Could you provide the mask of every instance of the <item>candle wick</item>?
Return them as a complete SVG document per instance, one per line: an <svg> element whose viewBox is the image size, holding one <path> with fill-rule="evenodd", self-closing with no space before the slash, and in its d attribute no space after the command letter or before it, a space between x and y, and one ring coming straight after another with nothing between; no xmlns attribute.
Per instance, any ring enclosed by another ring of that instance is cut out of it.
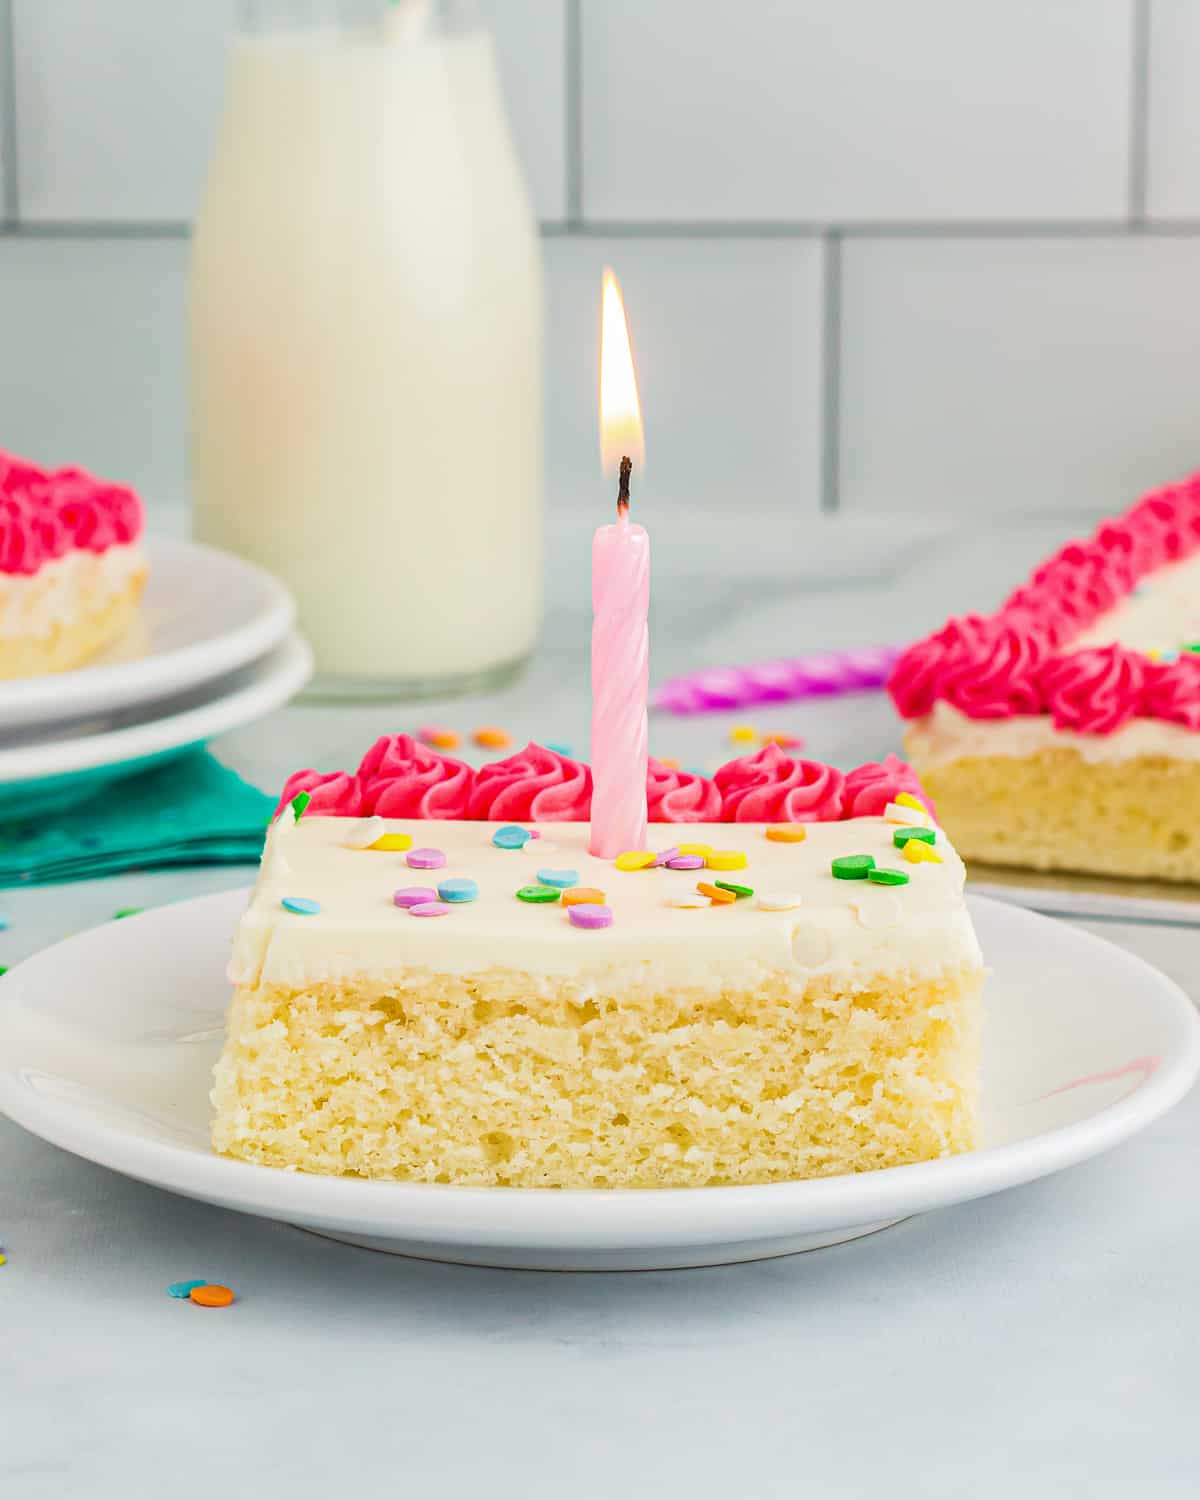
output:
<svg viewBox="0 0 1200 1500"><path fill-rule="evenodd" d="M628 456L623 456L620 462L619 471L619 483L617 499L618 516L623 517L628 514L630 503L630 482L632 462Z"/></svg>

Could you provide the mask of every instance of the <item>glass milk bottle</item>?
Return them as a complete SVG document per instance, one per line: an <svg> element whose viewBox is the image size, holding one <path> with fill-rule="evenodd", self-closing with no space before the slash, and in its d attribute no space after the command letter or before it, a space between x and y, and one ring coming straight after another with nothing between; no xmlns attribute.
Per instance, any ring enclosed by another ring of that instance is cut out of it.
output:
<svg viewBox="0 0 1200 1500"><path fill-rule="evenodd" d="M190 293L192 454L197 537L262 564L290 585L317 658L320 689L354 696L435 694L497 685L518 670L531 650L538 622L541 584L541 280L536 228L504 114L490 36L462 0L260 0L240 6L224 114L195 231Z"/></svg>

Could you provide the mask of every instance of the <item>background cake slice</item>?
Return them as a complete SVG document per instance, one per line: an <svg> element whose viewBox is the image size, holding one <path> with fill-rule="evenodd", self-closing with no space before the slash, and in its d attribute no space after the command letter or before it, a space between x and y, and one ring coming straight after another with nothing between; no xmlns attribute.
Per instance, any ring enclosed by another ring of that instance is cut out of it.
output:
<svg viewBox="0 0 1200 1500"><path fill-rule="evenodd" d="M957 618L901 656L890 685L895 704L907 721L906 750L963 856L997 864L1200 882L1200 477L1148 496L1086 541L1071 543L1040 567L994 615Z"/></svg>
<svg viewBox="0 0 1200 1500"><path fill-rule="evenodd" d="M141 502L131 489L96 479L79 469L46 470L0 453L0 679L63 671L79 665L121 636L134 620L148 568L141 542L144 521Z"/></svg>
<svg viewBox="0 0 1200 1500"><path fill-rule="evenodd" d="M395 778L301 776L313 799L299 821L287 807L272 827L254 895L238 930L230 972L235 989L213 1094L215 1149L251 1162L321 1173L424 1182L555 1187L638 1187L760 1183L882 1168L970 1149L976 1141L982 962L963 898L963 865L895 762L850 775L771 752L726 766L712 784L724 822L652 824L648 851L611 861L588 854L587 800L558 799L572 821L473 821L461 815L485 794L526 810L553 789L584 787L587 770L537 746L478 774L408 743L414 755L369 752L367 764L390 760ZM419 783L425 796L454 785L458 815L435 819L362 817L382 800L410 798ZM710 792L689 787L686 810ZM341 815L313 813L331 798ZM790 804L800 821L775 820Z"/></svg>

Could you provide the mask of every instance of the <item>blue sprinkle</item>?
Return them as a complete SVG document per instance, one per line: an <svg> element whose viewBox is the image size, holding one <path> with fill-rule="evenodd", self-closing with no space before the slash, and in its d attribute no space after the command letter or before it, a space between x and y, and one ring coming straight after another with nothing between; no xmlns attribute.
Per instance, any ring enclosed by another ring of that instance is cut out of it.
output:
<svg viewBox="0 0 1200 1500"><path fill-rule="evenodd" d="M462 878L450 878L439 882L437 888L438 896L442 901L450 903L464 903L474 901L479 896L479 887L474 879L464 877Z"/></svg>
<svg viewBox="0 0 1200 1500"><path fill-rule="evenodd" d="M321 910L320 902L312 899L301 897L283 897L281 903L284 909L297 914L306 915L318 914Z"/></svg>
<svg viewBox="0 0 1200 1500"><path fill-rule="evenodd" d="M572 758L573 754L572 747L562 742L544 741L544 748L566 758Z"/></svg>
<svg viewBox="0 0 1200 1500"><path fill-rule="evenodd" d="M6 914L0 913L0 932L8 930L10 923L10 919Z"/></svg>
<svg viewBox="0 0 1200 1500"><path fill-rule="evenodd" d="M686 766L682 768L684 773L703 777L707 777L708 773L703 767L691 766Z"/></svg>
<svg viewBox="0 0 1200 1500"><path fill-rule="evenodd" d="M523 849L532 836L529 830L517 825L505 825L495 832L492 839L493 845L499 848L513 850Z"/></svg>
<svg viewBox="0 0 1200 1500"><path fill-rule="evenodd" d="M1170 650L1166 650L1161 653L1160 660L1164 663L1173 663L1178 661L1179 657L1178 651Z"/></svg>
<svg viewBox="0 0 1200 1500"><path fill-rule="evenodd" d="M577 870L544 868L537 871L537 879L541 884L562 889L573 887L579 883L579 875Z"/></svg>
<svg viewBox="0 0 1200 1500"><path fill-rule="evenodd" d="M204 1279L193 1279L174 1283L168 1286L167 1292L170 1297L178 1299L187 1299L192 1290L210 1284Z"/></svg>

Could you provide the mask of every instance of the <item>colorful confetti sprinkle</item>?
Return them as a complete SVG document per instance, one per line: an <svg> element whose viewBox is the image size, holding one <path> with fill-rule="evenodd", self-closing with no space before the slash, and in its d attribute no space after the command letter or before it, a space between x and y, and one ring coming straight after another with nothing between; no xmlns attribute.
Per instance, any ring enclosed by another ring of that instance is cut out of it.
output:
<svg viewBox="0 0 1200 1500"><path fill-rule="evenodd" d="M711 909L712 903L709 899L698 892L685 892L675 896L669 897L665 903L669 906L682 909Z"/></svg>
<svg viewBox="0 0 1200 1500"><path fill-rule="evenodd" d="M863 854L840 857L833 859L831 867L833 878L845 880L866 880L869 872L875 865L874 857Z"/></svg>
<svg viewBox="0 0 1200 1500"><path fill-rule="evenodd" d="M706 856L706 864L711 870L726 871L736 870L746 867L748 861L745 853L737 850L714 850Z"/></svg>
<svg viewBox="0 0 1200 1500"><path fill-rule="evenodd" d="M884 818L886 822L919 827L929 827L931 820L924 809L914 809L902 804L890 801L884 808Z"/></svg>
<svg viewBox="0 0 1200 1500"><path fill-rule="evenodd" d="M451 908L449 904L437 901L418 903L408 908L410 916L422 918L434 918L446 916L450 913Z"/></svg>
<svg viewBox="0 0 1200 1500"><path fill-rule="evenodd" d="M423 869L435 869L444 867L447 860L445 852L439 849L426 847L413 850L406 855L406 863L410 868Z"/></svg>
<svg viewBox="0 0 1200 1500"><path fill-rule="evenodd" d="M680 762L677 758L671 757L658 757L659 763L664 768L677 771L680 769Z"/></svg>
<svg viewBox="0 0 1200 1500"><path fill-rule="evenodd" d="M123 907L114 912L112 920L121 920L136 915L140 914L146 909L139 907ZM8 924L7 919L0 918L0 923L5 928Z"/></svg>
<svg viewBox="0 0 1200 1500"><path fill-rule="evenodd" d="M354 823L344 836L343 843L345 847L360 850L372 849L385 834L385 824L383 818L374 815Z"/></svg>
<svg viewBox="0 0 1200 1500"><path fill-rule="evenodd" d="M887 867L874 867L868 871L867 876L868 881L874 884L886 886L899 886L909 883L909 877L905 872Z"/></svg>
<svg viewBox="0 0 1200 1500"><path fill-rule="evenodd" d="M562 893L562 905L567 906L584 903L591 904L605 904L606 896L604 892L596 888L580 887L575 887Z"/></svg>
<svg viewBox="0 0 1200 1500"><path fill-rule="evenodd" d="M736 896L731 892L705 881L697 883L697 893L707 897L713 905L732 905L736 903Z"/></svg>
<svg viewBox="0 0 1200 1500"><path fill-rule="evenodd" d="M765 831L766 838L771 841L785 843L797 843L805 841L807 837L806 828L801 824L788 824L768 827Z"/></svg>
<svg viewBox="0 0 1200 1500"><path fill-rule="evenodd" d="M924 862L937 863L943 863L942 858L931 845L918 839L909 839L903 847L903 857L910 863L915 864Z"/></svg>
<svg viewBox="0 0 1200 1500"><path fill-rule="evenodd" d="M697 856L705 858L714 851L710 844L691 842L683 842L678 847L678 851L681 856Z"/></svg>
<svg viewBox="0 0 1200 1500"><path fill-rule="evenodd" d="M637 871L649 868L655 865L657 857L652 851L627 851L618 855L614 862L617 869L626 872Z"/></svg>
<svg viewBox="0 0 1200 1500"><path fill-rule="evenodd" d="M312 915L319 914L321 910L320 902L310 898L288 896L281 899L281 904L284 909L295 914L304 915Z"/></svg>
<svg viewBox="0 0 1200 1500"><path fill-rule="evenodd" d="M439 882L436 893L442 901L456 904L472 902L478 898L479 888L477 881L468 877L452 877Z"/></svg>
<svg viewBox="0 0 1200 1500"><path fill-rule="evenodd" d="M569 744L548 740L544 742L544 748L567 759L574 757L572 748Z"/></svg>
<svg viewBox="0 0 1200 1500"><path fill-rule="evenodd" d="M755 743L759 737L759 731L750 725L740 724L731 727L729 731L729 739L734 744L748 744Z"/></svg>
<svg viewBox="0 0 1200 1500"><path fill-rule="evenodd" d="M303 790L293 798L290 804L294 817L294 821L298 823L311 802L311 794Z"/></svg>
<svg viewBox="0 0 1200 1500"><path fill-rule="evenodd" d="M373 842L369 847L372 851L389 852L403 852L412 848L413 842L413 836L405 833L384 833Z"/></svg>
<svg viewBox="0 0 1200 1500"><path fill-rule="evenodd" d="M398 907L411 910L414 906L436 902L439 892L429 887L403 887L393 891L393 904Z"/></svg>
<svg viewBox="0 0 1200 1500"><path fill-rule="evenodd" d="M456 748L461 744L460 735L454 730L444 726L426 726L418 729L418 738L427 745L438 750L451 750Z"/></svg>
<svg viewBox="0 0 1200 1500"><path fill-rule="evenodd" d="M516 895L519 900L530 903L541 904L559 901L562 894L560 890L554 887L540 884L530 884L517 889Z"/></svg>
<svg viewBox="0 0 1200 1500"><path fill-rule="evenodd" d="M495 847L510 850L517 850L522 849L532 836L530 831L517 825L505 825L494 833L491 841Z"/></svg>
<svg viewBox="0 0 1200 1500"><path fill-rule="evenodd" d="M802 737L785 732L772 732L762 736L763 745L774 744L780 748L789 749L802 748L805 742Z"/></svg>
<svg viewBox="0 0 1200 1500"><path fill-rule="evenodd" d="M209 1284L206 1279L200 1278L184 1281L180 1281L170 1284L167 1288L167 1295L173 1298L183 1300L188 1299L192 1291Z"/></svg>
<svg viewBox="0 0 1200 1500"><path fill-rule="evenodd" d="M802 898L799 894L771 892L773 893L761 893L758 897L758 905L760 909L771 911L783 911L793 909L802 904Z"/></svg>
<svg viewBox="0 0 1200 1500"><path fill-rule="evenodd" d="M744 899L754 896L754 889L747 886L726 881L716 880L713 885L722 890L731 893L738 899Z"/></svg>
<svg viewBox="0 0 1200 1500"><path fill-rule="evenodd" d="M898 849L903 849L912 839L932 845L936 842L936 832L932 829L924 828L906 827L896 829L893 834L893 844Z"/></svg>
<svg viewBox="0 0 1200 1500"><path fill-rule="evenodd" d="M509 747L512 743L511 736L503 729L493 726L481 726L474 731L472 737L475 744L483 748L500 749Z"/></svg>
<svg viewBox="0 0 1200 1500"><path fill-rule="evenodd" d="M191 1301L197 1305L208 1308L219 1308L231 1305L235 1299L233 1291L226 1286L207 1283L201 1286L193 1287L188 1295Z"/></svg>
<svg viewBox="0 0 1200 1500"><path fill-rule="evenodd" d="M705 868L705 861L701 855L681 854L667 861L667 869L689 871Z"/></svg>
<svg viewBox="0 0 1200 1500"><path fill-rule="evenodd" d="M657 854L655 861L656 867L661 867L669 865L670 861L680 856L680 850L677 846L670 849L662 851Z"/></svg>
<svg viewBox="0 0 1200 1500"><path fill-rule="evenodd" d="M568 916L573 926L587 930L593 930L606 928L612 925L614 919L612 909L606 905L590 903L578 903L570 906Z"/></svg>
<svg viewBox="0 0 1200 1500"><path fill-rule="evenodd" d="M543 868L538 870L537 875L538 882L544 885L556 887L563 889L576 886L580 877L578 870L568 869Z"/></svg>

